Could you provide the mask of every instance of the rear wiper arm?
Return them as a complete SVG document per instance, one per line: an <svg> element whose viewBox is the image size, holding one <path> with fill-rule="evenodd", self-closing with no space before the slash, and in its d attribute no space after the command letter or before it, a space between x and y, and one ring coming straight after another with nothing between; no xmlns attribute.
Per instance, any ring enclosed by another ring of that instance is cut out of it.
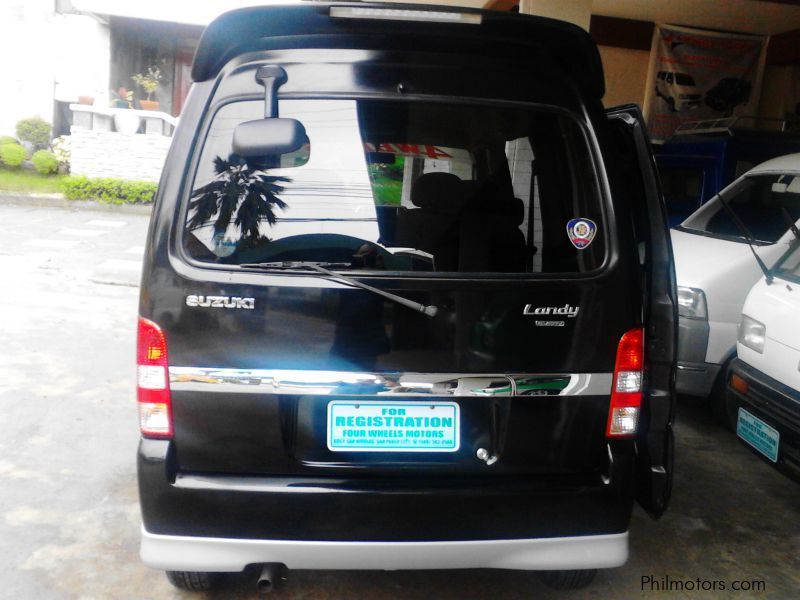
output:
<svg viewBox="0 0 800 600"><path fill-rule="evenodd" d="M304 270L309 268L313 265L329 268L345 269L351 267L351 263L343 262L291 261L277 261L275 262L244 263L239 265L240 267L255 268L274 270Z"/></svg>
<svg viewBox="0 0 800 600"><path fill-rule="evenodd" d="M749 247L757 263L764 275L767 284L771 285L774 279L770 270L763 261L754 248L756 240L750 231L735 212L730 206L722 193L718 193L716 196L747 241Z"/></svg>
<svg viewBox="0 0 800 600"><path fill-rule="evenodd" d="M439 309L434 305L426 305L392 293L374 287L357 280L349 276L340 274L330 271L328 267L333 268L350 268L350 263L339 263L304 261L287 261L281 262L246 263L239 267L278 270L310 270L327 278L341 282L348 285L366 290L386 298L413 310L424 314L429 317L437 316Z"/></svg>

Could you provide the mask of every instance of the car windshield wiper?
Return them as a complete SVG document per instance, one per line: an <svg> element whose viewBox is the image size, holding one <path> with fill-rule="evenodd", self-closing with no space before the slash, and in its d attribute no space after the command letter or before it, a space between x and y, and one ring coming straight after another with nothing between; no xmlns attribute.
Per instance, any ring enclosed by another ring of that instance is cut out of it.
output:
<svg viewBox="0 0 800 600"><path fill-rule="evenodd" d="M770 270L763 261L755 249L756 240L750 231L735 212L730 206L722 193L718 193L716 196L731 218L736 226L744 236L753 255L757 263L764 275L767 284L771 285L774 279Z"/></svg>
<svg viewBox="0 0 800 600"><path fill-rule="evenodd" d="M374 287L357 280L349 276L333 272L329 268L351 268L350 263L341 263L306 261L285 261L278 262L244 263L239 267L248 268L254 268L270 270L301 270L322 276L329 279L335 280L350 286L357 287L389 299L410 309L424 314L429 317L437 316L439 309L434 305L426 305L392 293Z"/></svg>

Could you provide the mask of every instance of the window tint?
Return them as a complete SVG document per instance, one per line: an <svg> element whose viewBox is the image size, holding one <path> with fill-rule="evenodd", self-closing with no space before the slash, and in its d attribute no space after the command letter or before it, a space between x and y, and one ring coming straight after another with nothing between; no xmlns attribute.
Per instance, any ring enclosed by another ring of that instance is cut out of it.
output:
<svg viewBox="0 0 800 600"><path fill-rule="evenodd" d="M280 117L298 119L305 127L309 142L296 156L246 161L231 152L232 132L239 123L263 116L263 104L257 100L226 104L215 114L200 155L188 209L184 245L191 257L202 261L233 264L304 260L346 263L351 268L478 273L583 272L598 268L605 256L603 223L594 166L583 132L574 120L559 112L431 103L318 99L280 101ZM570 240L566 225L575 218L596 224L593 242L581 250ZM263 164L280 164L280 168L263 169Z"/></svg>
<svg viewBox="0 0 800 600"><path fill-rule="evenodd" d="M689 86L694 86L695 82L692 77L686 74L682 73L675 73L675 80L678 85Z"/></svg>
<svg viewBox="0 0 800 600"><path fill-rule="evenodd" d="M775 243L800 217L800 177L789 175L756 175L744 179L735 187L725 192L725 197L730 207L747 228L756 240L768 243ZM699 211L683 224L686 229L699 231L713 236L745 240L744 236L732 218L719 201L715 201L708 204L705 209Z"/></svg>

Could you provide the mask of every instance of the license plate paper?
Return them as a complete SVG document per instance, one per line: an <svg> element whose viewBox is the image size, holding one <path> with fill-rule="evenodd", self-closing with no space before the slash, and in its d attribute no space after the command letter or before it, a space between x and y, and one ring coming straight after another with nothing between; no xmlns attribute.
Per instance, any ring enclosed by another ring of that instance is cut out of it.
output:
<svg viewBox="0 0 800 600"><path fill-rule="evenodd" d="M738 412L737 429L737 435L763 455L773 462L777 462L778 457L779 439L779 432L775 429L747 411L740 407Z"/></svg>
<svg viewBox="0 0 800 600"><path fill-rule="evenodd" d="M327 408L327 446L332 451L367 452L456 452L459 448L460 442L459 405L453 402L417 402L331 401Z"/></svg>

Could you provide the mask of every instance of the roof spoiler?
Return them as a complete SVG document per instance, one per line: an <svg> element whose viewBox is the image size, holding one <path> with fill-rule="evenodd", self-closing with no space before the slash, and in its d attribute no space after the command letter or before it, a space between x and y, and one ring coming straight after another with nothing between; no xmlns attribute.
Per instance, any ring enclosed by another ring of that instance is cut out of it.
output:
<svg viewBox="0 0 800 600"><path fill-rule="evenodd" d="M370 44L382 44L374 48L409 49L454 54L485 54L488 49L501 60L519 58L517 64L550 64L573 77L579 90L587 96L599 99L605 94L605 84L601 59L595 43L587 32L574 24L541 17L455 7L375 3L353 3L304 2L294 5L251 7L230 11L215 19L203 33L194 58L191 77L195 82L216 78L226 63L242 53L274 49L355 47L370 48ZM333 6L340 10L345 7L386 11L387 7L399 12L476 15L481 19L458 19L404 20L401 27L389 18L337 18L329 15Z"/></svg>

